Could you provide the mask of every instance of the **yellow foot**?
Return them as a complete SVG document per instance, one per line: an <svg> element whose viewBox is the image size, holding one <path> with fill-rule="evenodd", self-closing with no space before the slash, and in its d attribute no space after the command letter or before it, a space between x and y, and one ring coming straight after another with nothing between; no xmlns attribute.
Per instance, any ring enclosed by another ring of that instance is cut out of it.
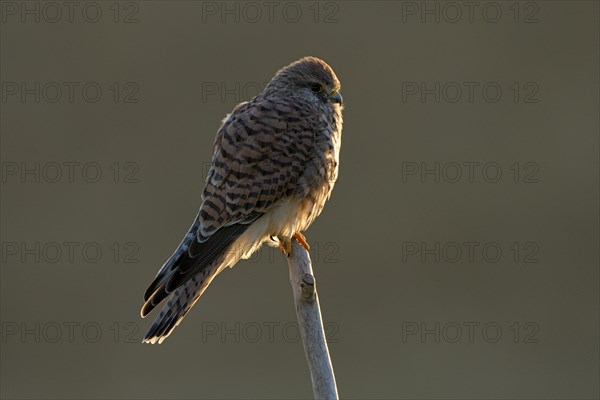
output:
<svg viewBox="0 0 600 400"><path fill-rule="evenodd" d="M278 237L279 245L280 250L287 256L285 257L290 257L292 248L291 239L289 238Z"/></svg>
<svg viewBox="0 0 600 400"><path fill-rule="evenodd" d="M302 247L308 251L310 250L310 247L306 240L305 236L300 232L298 232L294 234L294 237Z"/></svg>

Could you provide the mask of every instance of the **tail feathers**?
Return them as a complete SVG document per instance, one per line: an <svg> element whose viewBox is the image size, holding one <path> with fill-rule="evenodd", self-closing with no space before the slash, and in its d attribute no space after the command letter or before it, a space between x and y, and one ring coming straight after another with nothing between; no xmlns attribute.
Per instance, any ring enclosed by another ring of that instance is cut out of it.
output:
<svg viewBox="0 0 600 400"><path fill-rule="evenodd" d="M145 302L140 313L144 317L166 299L166 304L157 317L143 341L150 343L162 342L178 324L202 294L215 276L227 265L233 266L243 254L243 249L238 246L234 246L237 239L248 229L250 222L255 220L261 215L253 214L239 223L225 226L221 228L209 237L198 241L199 224L196 220L174 254L165 264L147 290L144 297Z"/></svg>
<svg viewBox="0 0 600 400"><path fill-rule="evenodd" d="M200 226L199 218L196 217L191 227L174 253L165 263L154 280L147 289L144 296L144 301L147 302L149 298L156 294L161 287L164 289L165 285L165 280L169 278L177 268L185 254L196 237ZM154 306L158 305L160 302L155 302Z"/></svg>
<svg viewBox="0 0 600 400"><path fill-rule="evenodd" d="M174 254L164 265L147 290L144 296L145 303L140 313L144 317L179 288L188 284L194 276L201 282L207 280L211 270L211 266L231 253L232 246L235 241L249 226L244 224L236 224L222 228L204 242L198 242L194 239L199 228L194 224Z"/></svg>
<svg viewBox="0 0 600 400"><path fill-rule="evenodd" d="M203 272L193 277L185 284L176 289L169 297L165 305L153 323L143 339L143 343L162 343L171 333L174 329L183 319L187 313L201 296L212 280L220 271L221 263L216 263L206 268Z"/></svg>

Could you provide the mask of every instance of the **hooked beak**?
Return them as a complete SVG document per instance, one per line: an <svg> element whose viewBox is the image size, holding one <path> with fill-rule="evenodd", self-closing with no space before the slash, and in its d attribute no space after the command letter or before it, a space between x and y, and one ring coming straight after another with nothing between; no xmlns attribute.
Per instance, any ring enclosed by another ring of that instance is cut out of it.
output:
<svg viewBox="0 0 600 400"><path fill-rule="evenodd" d="M329 98L332 103L336 103L342 105L343 103L343 99L340 93L336 91L329 95Z"/></svg>

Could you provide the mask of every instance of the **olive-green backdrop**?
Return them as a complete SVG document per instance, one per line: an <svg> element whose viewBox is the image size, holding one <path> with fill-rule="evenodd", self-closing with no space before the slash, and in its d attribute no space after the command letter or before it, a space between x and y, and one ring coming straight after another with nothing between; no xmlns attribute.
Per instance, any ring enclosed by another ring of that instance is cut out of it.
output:
<svg viewBox="0 0 600 400"><path fill-rule="evenodd" d="M113 1L81 2L1 1L1 321L1 397L15 399L311 398L312 390L302 345L298 338L287 264L281 253L266 249L220 275L170 338L161 347L139 344L151 321L138 317L144 290L185 233L197 211L215 132L222 118L239 102L255 95L279 68L307 54L325 59L340 76L345 106L340 178L322 216L307 231L340 394L343 398L462 399L598 399L598 291L599 7L597 1L396 2L392 1L288 2Z"/></svg>

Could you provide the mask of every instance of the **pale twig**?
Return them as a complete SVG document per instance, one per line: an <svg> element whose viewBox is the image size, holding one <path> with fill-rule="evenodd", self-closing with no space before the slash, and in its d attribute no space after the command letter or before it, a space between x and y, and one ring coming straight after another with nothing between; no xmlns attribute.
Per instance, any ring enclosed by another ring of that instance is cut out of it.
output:
<svg viewBox="0 0 600 400"><path fill-rule="evenodd" d="M288 261L290 273L290 280L293 292L300 332L302 337L305 353L309 366L315 399L338 399L338 395L334 373L327 345L320 309L318 296L309 253L292 238L292 250Z"/></svg>

